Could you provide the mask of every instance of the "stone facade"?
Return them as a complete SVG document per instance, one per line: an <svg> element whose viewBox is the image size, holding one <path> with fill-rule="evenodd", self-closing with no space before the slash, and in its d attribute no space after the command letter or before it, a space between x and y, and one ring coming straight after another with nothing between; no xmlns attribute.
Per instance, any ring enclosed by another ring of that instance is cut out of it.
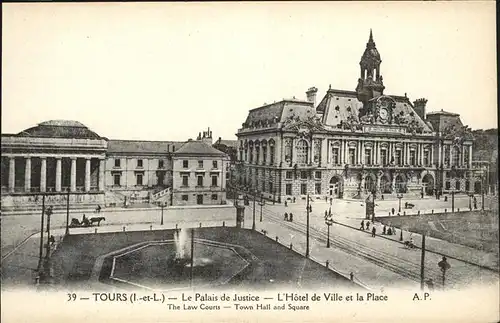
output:
<svg viewBox="0 0 500 323"><path fill-rule="evenodd" d="M371 194L388 197L400 194L419 196L423 193L427 195L452 191L471 192L478 179L473 175L472 162L472 150L473 138L468 128L463 126L458 114L441 111L425 114L426 99L419 99L411 103L407 96L385 95L380 67L381 59L370 31L370 37L360 63L360 77L355 91L329 89L323 99L316 105L317 88L313 87L306 92L307 100L290 99L263 106L250 111L246 120L238 131L238 162L235 168L235 175L241 188L250 191L257 191L265 197L279 201L311 195L317 198L364 198Z"/></svg>
<svg viewBox="0 0 500 323"><path fill-rule="evenodd" d="M201 140L189 141L173 154L173 181L172 185L173 195L173 205L193 205L202 204L215 205L226 204L226 175L229 165L229 156L217 150Z"/></svg>
<svg viewBox="0 0 500 323"><path fill-rule="evenodd" d="M53 120L45 122L16 134L2 134L1 143L2 152L1 169L2 211L40 208L42 203L42 195L44 195L46 204L59 208L66 208L68 197L72 207L125 206L131 203L153 203L160 202L169 205L178 201L180 205L185 204L180 195L178 200L171 190L174 185L174 156L176 151L184 147L185 142L111 140L101 137L77 121ZM200 194L211 194L203 200L203 204L225 204L225 184L226 174L221 172L226 166L221 161L219 170L207 167L207 174L218 172L219 181L217 187L209 187ZM211 163L215 152L218 158L225 158L225 154L211 147L211 132L199 140L214 151L210 151L206 160L207 166ZM194 154L192 158L200 159L205 157ZM212 199L212 194L217 194L217 199Z"/></svg>

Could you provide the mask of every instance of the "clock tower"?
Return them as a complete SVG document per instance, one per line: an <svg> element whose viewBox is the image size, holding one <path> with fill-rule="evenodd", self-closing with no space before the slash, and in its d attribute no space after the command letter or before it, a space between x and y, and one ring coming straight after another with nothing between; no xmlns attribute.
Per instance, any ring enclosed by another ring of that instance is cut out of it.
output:
<svg viewBox="0 0 500 323"><path fill-rule="evenodd" d="M372 31L370 31L369 39L366 45L366 48L361 58L360 65L360 76L357 87L356 86L357 97L363 104L366 111L367 107L369 101L382 95L385 88L383 84L383 79L380 70L381 58L374 41Z"/></svg>

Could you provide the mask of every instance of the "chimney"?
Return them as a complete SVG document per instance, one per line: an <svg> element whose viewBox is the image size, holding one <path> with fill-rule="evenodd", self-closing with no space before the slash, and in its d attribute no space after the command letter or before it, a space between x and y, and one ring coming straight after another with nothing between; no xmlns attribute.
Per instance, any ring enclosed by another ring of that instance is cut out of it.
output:
<svg viewBox="0 0 500 323"><path fill-rule="evenodd" d="M316 106L316 94L318 90L316 87L310 87L306 93L307 99L308 102L312 102L314 107Z"/></svg>
<svg viewBox="0 0 500 323"><path fill-rule="evenodd" d="M426 114L425 107L426 109L426 104L428 100L424 98L420 98L413 102L415 112L416 112L419 117L423 120L427 119L426 118Z"/></svg>
<svg viewBox="0 0 500 323"><path fill-rule="evenodd" d="M210 145L212 145L212 132L209 127L208 127L207 131L203 131L203 135L201 137L201 132L198 140L200 140Z"/></svg>

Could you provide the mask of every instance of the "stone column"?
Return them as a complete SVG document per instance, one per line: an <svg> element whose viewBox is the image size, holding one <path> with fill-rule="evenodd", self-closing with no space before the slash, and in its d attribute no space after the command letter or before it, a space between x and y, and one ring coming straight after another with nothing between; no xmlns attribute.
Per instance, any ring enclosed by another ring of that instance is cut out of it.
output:
<svg viewBox="0 0 500 323"><path fill-rule="evenodd" d="M328 165L328 157L327 159L328 153L328 141L326 138L322 138L324 139L321 139L320 152L320 166L324 167Z"/></svg>
<svg viewBox="0 0 500 323"><path fill-rule="evenodd" d="M62 172L62 158L60 157L56 157L56 172L55 177L56 175L55 188L56 192L60 192L61 190Z"/></svg>
<svg viewBox="0 0 500 323"><path fill-rule="evenodd" d="M362 141L360 143L361 148L360 153L361 159L360 164L365 164L365 143L366 142Z"/></svg>
<svg viewBox="0 0 500 323"><path fill-rule="evenodd" d="M46 157L41 157L41 162L40 181L40 192L45 192L46 190L46 176L47 178L46 171L46 167L47 163Z"/></svg>
<svg viewBox="0 0 500 323"><path fill-rule="evenodd" d="M347 164L348 160L349 153L348 148L348 144L347 140L344 140L342 150L343 148L343 160L344 164Z"/></svg>
<svg viewBox="0 0 500 323"><path fill-rule="evenodd" d="M76 190L76 157L71 157L71 168L70 187L70 191L75 192Z"/></svg>
<svg viewBox="0 0 500 323"><path fill-rule="evenodd" d="M468 158L469 156L468 165L469 169L472 169L472 145L470 145L469 148L469 154Z"/></svg>
<svg viewBox="0 0 500 323"><path fill-rule="evenodd" d="M437 165L438 169L439 167L442 163L443 162L442 157L442 145L440 141L438 144L438 160Z"/></svg>
<svg viewBox="0 0 500 323"><path fill-rule="evenodd" d="M90 191L90 184L91 180L90 178L91 162L91 158L86 158L85 161L85 191L88 192Z"/></svg>
<svg viewBox="0 0 500 323"><path fill-rule="evenodd" d="M453 161L452 157L453 147L452 145L449 145L449 164L450 166L453 165Z"/></svg>
<svg viewBox="0 0 500 323"><path fill-rule="evenodd" d="M104 183L105 165L104 167L105 160L100 158L99 163L98 188L99 191L104 191Z"/></svg>
<svg viewBox="0 0 500 323"><path fill-rule="evenodd" d="M9 156L9 184L8 182L9 190L10 192L14 192L15 188L15 157L11 156L10 158Z"/></svg>
<svg viewBox="0 0 500 323"><path fill-rule="evenodd" d="M31 190L31 159L30 157L26 157L25 160L26 160L25 167L25 182L24 186L25 188L25 192L30 192Z"/></svg>

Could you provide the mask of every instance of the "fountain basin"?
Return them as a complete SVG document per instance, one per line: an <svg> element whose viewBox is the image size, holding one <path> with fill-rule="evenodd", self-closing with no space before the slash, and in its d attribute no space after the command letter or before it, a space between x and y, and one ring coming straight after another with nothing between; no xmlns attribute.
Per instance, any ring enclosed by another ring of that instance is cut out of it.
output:
<svg viewBox="0 0 500 323"><path fill-rule="evenodd" d="M139 287L154 290L167 290L187 288L191 286L191 264L190 253L184 254L184 258L179 258L175 240L166 241L150 241L109 256L112 260L112 266L109 278L110 282L115 281L135 287ZM244 257L238 253L237 248L213 241L195 239L194 244L193 275L193 286L202 287L225 284L250 264Z"/></svg>

